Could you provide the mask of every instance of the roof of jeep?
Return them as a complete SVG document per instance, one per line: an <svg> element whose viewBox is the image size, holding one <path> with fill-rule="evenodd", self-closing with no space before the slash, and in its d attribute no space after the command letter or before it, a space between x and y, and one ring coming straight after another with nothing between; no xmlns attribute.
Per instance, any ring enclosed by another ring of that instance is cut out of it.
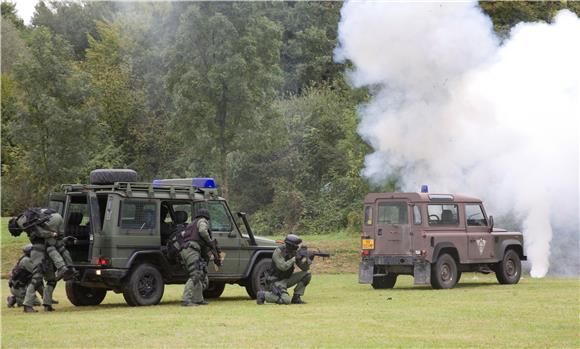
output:
<svg viewBox="0 0 580 349"><path fill-rule="evenodd" d="M408 200L414 202L456 202L479 203L483 202L479 198L462 195L433 193L418 193L414 192L410 193L396 192L385 192L381 193L370 193L366 195L364 202L367 203L372 203L381 199L399 199Z"/></svg>

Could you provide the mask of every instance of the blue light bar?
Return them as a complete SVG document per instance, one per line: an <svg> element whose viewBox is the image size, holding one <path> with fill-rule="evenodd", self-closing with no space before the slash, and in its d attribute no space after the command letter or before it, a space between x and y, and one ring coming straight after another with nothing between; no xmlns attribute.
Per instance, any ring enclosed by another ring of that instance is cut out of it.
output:
<svg viewBox="0 0 580 349"><path fill-rule="evenodd" d="M181 178L179 179L157 179L153 180L153 185L154 187L175 185L173 186L191 186L199 188L212 189L217 188L217 184L213 178Z"/></svg>
<svg viewBox="0 0 580 349"><path fill-rule="evenodd" d="M429 192L428 187L428 185L422 185L421 188L421 193L427 193Z"/></svg>
<svg viewBox="0 0 580 349"><path fill-rule="evenodd" d="M217 184L216 184L214 179L212 178L192 178L192 186L198 187L201 188L217 188Z"/></svg>

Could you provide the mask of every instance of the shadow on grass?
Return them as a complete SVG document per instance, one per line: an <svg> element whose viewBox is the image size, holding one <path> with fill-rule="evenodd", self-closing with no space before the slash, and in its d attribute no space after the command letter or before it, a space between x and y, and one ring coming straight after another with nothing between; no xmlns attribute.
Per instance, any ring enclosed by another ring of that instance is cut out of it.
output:
<svg viewBox="0 0 580 349"><path fill-rule="evenodd" d="M460 282L454 286L453 289L466 289L475 288L498 285L500 285L496 283L486 282L472 282L462 283ZM404 286L400 287L396 286L393 290L414 290L421 291L425 290L438 291L430 286L416 286L410 285L408 286Z"/></svg>
<svg viewBox="0 0 580 349"><path fill-rule="evenodd" d="M73 306L59 309L57 304L55 306L56 310L60 312L79 312L96 311L105 309L120 308L143 308L141 307L132 307L128 305L124 302L117 302L115 303L109 303L103 304L96 306ZM230 297L221 297L217 299L208 299L210 307L212 303L218 304L222 303L235 302L246 302L255 303L255 301L246 296L234 296ZM162 299L161 303L153 306L152 307L160 308L169 307L181 306L181 300L177 300L163 301Z"/></svg>

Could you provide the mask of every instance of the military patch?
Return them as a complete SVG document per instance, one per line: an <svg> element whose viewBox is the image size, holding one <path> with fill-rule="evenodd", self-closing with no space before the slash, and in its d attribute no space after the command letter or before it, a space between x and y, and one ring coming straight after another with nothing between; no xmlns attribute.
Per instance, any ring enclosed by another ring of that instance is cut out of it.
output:
<svg viewBox="0 0 580 349"><path fill-rule="evenodd" d="M481 255L483 255L484 249L486 244L486 240L482 238L481 238L477 240L476 239L476 243L479 249L480 256Z"/></svg>

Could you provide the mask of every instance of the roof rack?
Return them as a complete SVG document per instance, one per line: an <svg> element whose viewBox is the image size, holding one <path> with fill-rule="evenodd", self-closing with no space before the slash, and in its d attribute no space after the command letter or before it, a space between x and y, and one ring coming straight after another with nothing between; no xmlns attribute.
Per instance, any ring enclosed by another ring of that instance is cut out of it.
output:
<svg viewBox="0 0 580 349"><path fill-rule="evenodd" d="M186 194L193 198L195 193L199 193L207 197L217 197L217 189L209 188L202 188L189 185L171 185L157 184L142 182L116 182L113 184L101 185L79 184L65 184L61 185L62 190L66 192L88 191L103 192L121 192L128 197L132 196L134 192L147 192L149 197L153 197L155 193L169 193L169 197L174 197L178 193Z"/></svg>

